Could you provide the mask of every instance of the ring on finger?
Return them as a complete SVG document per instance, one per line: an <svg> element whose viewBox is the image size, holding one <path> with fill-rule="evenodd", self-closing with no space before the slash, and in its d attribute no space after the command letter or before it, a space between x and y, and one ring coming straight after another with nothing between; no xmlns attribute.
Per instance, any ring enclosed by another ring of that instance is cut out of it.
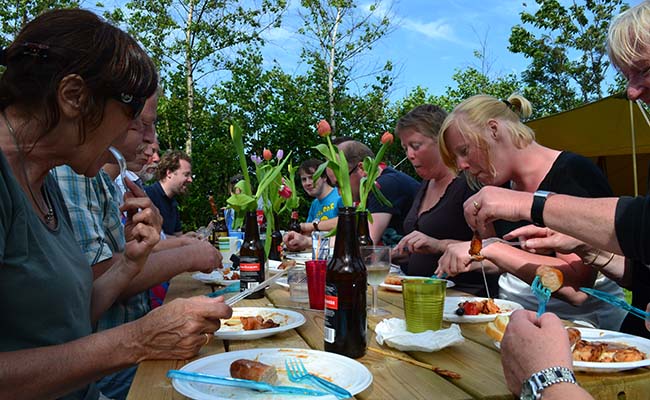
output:
<svg viewBox="0 0 650 400"><path fill-rule="evenodd" d="M473 205L476 210L478 210L482 207L481 206L477 201L473 201Z"/></svg>

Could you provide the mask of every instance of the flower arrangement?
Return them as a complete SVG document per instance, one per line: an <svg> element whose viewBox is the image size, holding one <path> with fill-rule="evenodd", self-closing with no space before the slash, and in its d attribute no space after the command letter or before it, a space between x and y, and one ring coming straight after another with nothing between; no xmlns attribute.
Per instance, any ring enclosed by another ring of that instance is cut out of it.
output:
<svg viewBox="0 0 650 400"><path fill-rule="evenodd" d="M278 150L274 160L273 153L268 149L264 149L261 157L252 154L251 159L255 165L255 173L258 183L254 194L244 152L242 128L235 122L229 127L232 141L239 158L241 168L244 179L236 184L234 192L226 201L236 212L234 226L242 226L245 212L250 211L255 211L261 198L262 207L267 217L267 228L266 233L269 238L275 229L273 214L278 213L297 206L298 199L295 188L294 177L297 169L289 165L289 179L282 176L282 170L289 161L290 153L285 159L283 150ZM271 240L267 240L265 244L265 251L267 255L270 249Z"/></svg>
<svg viewBox="0 0 650 400"><path fill-rule="evenodd" d="M329 124L326 120L321 120L317 125L317 129L319 136L327 138L327 144L320 144L314 147L325 157L327 161L321 165L314 174L314 179L318 179L328 167L332 170L337 180L344 207L354 206L350 184L348 163L343 152L337 148L333 146L330 138L331 128ZM381 162L385 154L388 147L393 143L394 139L393 135L389 132L384 132L381 138L382 145L379 151L374 158L370 157L366 157L363 161L363 169L367 175L360 180L359 193L360 197L357 209L359 211L366 211L367 198L370 192L374 193L378 200L387 205L391 204L380 191L376 180L381 173Z"/></svg>

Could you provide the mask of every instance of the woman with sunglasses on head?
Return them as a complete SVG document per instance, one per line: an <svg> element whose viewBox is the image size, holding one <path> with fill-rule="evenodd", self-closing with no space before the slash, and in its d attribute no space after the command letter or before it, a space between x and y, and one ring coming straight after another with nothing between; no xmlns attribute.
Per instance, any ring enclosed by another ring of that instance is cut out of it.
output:
<svg viewBox="0 0 650 400"><path fill-rule="evenodd" d="M440 131L440 152L447 166L465 171L475 185L506 186L521 192L537 192L541 196L547 191L587 197L611 197L611 190L604 175L590 160L573 153L554 150L536 143L534 132L520 121L532 115L531 102L516 93L504 101L485 95L476 95L460 103L445 120ZM559 299L551 298L546 309L563 318L576 321L583 321L600 328L617 330L625 315L623 311L592 298L578 289L584 286L592 286L623 298L622 290L613 281L599 275L597 271L585 265L577 254L534 254L507 244L496 242L483 247L481 254L486 260L482 263L470 261L470 242L451 244L440 260L437 273L445 272L453 276L471 270L480 269L482 264L496 273L506 272L499 277L499 297L519 303L529 310L537 309L538 302L530 288L540 264L560 269L564 275L564 286L554 293ZM496 221L483 232L479 232L484 239L495 235L501 237L522 224ZM477 202L476 210L482 206Z"/></svg>
<svg viewBox="0 0 650 400"><path fill-rule="evenodd" d="M0 332L0 398L39 398L96 399L100 396L92 382L109 373L146 359L187 358L194 356L219 325L219 317L229 317L231 310L221 299L196 298L171 302L137 321L92 335L93 323L115 300L126 285L140 270L159 237L161 221L156 209L137 186L129 182L131 193L122 208L129 215L126 226L128 241L123 258L96 280L75 239L70 220L58 187L48 171L57 165L68 164L78 173L93 177L110 156L106 148L126 133L129 123L138 116L146 99L157 89L157 73L150 59L131 37L89 12L81 10L57 10L45 13L26 24L10 46L0 50L0 63L6 67L0 79L0 257L0 304L3 322Z"/></svg>

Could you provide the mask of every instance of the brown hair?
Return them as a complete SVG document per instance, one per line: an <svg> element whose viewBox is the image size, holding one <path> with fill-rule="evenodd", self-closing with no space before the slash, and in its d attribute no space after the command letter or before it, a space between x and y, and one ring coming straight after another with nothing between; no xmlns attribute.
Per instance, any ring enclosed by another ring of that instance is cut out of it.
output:
<svg viewBox="0 0 650 400"><path fill-rule="evenodd" d="M440 128L447 115L446 111L439 106L428 104L424 104L414 108L398 120L395 130L396 135L399 136L401 131L408 129L412 129L420 133L437 141L438 139Z"/></svg>
<svg viewBox="0 0 650 400"><path fill-rule="evenodd" d="M349 140L342 143L337 146L344 154L347 161L348 167L350 171L360 162L362 162L367 157L374 157L374 154L370 148L366 145L358 141L354 140Z"/></svg>
<svg viewBox="0 0 650 400"><path fill-rule="evenodd" d="M28 118L38 122L46 135L59 123L60 115L56 99L58 87L63 77L77 73L84 81L89 93L88 101L82 105L81 141L85 141L85 132L97 127L103 118L104 105L109 98L123 95L147 99L155 92L158 85L158 76L153 62L132 37L91 12L78 9L48 11L26 24L9 47L4 50L1 59L6 68L0 79L0 108L4 109L11 104Z"/></svg>
<svg viewBox="0 0 650 400"><path fill-rule="evenodd" d="M167 171L174 172L180 168L180 159L184 160L191 164L191 159L185 152L178 150L169 150L162 156L159 163L157 172L158 176L158 180L162 180L166 177Z"/></svg>

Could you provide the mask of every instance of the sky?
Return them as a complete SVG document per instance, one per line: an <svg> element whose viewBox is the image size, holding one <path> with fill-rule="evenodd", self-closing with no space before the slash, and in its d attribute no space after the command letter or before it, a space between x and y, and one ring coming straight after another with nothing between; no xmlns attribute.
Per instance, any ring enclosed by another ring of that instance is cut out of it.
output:
<svg viewBox="0 0 650 400"><path fill-rule="evenodd" d="M391 100L403 98L414 88L419 85L427 89L430 94L443 95L447 86L455 86L452 76L455 70L473 66L481 70L480 61L473 54L485 46L489 77L513 73L519 74L529 64L522 54L512 54L507 50L511 27L521 22L520 13L524 10L534 14L537 5L533 0L398 0L393 3L394 31L377 44L365 60L366 66L383 65L388 59L394 63L397 76L393 90L389 96ZM284 19L282 28L273 30L266 35L268 43L263 52L268 63L275 59L287 73L299 73L304 66L300 64L299 55L301 44L295 33L300 24L297 16L298 0L290 0L290 8ZM638 4L641 0L628 1L631 6ZM571 2L560 0L564 5ZM363 0L358 4L365 5Z"/></svg>

